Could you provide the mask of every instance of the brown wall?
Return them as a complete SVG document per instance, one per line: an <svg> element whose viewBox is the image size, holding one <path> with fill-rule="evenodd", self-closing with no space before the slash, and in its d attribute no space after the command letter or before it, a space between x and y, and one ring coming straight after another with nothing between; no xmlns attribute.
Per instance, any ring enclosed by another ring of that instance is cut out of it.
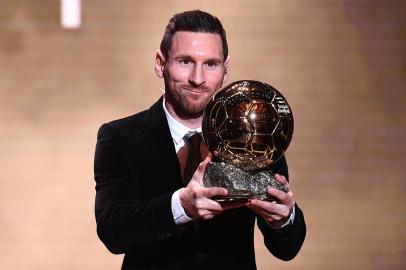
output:
<svg viewBox="0 0 406 270"><path fill-rule="evenodd" d="M64 30L59 25L59 0L1 0L0 6L0 261L0 269L119 269L122 257L110 254L97 239L93 214L94 184L92 178L93 154L97 129L103 122L131 114L147 107L160 96L161 81L155 77L153 70L154 55L167 21L172 14L187 9L201 8L219 16L226 27L232 59L231 80L252 79L266 81L282 91L289 100L295 114L295 134L287 155L290 167L292 185L298 202L304 210L308 226L308 236L301 252L296 259L288 263L278 261L265 251L259 233L257 239L257 262L260 269L406 269L405 201L406 143L406 43L406 1L331 1L325 0L259 1L186 1L83 0L83 27L78 30Z"/></svg>

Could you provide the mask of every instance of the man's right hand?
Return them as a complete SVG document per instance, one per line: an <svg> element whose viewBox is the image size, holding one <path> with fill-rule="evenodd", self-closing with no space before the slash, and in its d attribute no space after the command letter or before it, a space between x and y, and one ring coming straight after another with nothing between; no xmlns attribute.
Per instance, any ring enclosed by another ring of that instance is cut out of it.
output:
<svg viewBox="0 0 406 270"><path fill-rule="evenodd" d="M228 194L228 192L225 188L215 187L210 187L208 188L203 186L203 177L206 166L211 160L210 154L204 161L200 163L197 169L189 183L186 187L181 189L179 195L181 204L185 211L188 216L194 219L210 219L224 211L228 209L241 207L245 204L221 204L211 199L211 197L216 196L224 196Z"/></svg>

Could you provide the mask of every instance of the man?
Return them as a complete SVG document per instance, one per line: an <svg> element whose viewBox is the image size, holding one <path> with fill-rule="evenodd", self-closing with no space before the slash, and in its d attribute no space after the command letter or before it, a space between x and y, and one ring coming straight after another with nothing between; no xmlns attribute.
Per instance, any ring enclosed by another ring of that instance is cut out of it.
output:
<svg viewBox="0 0 406 270"><path fill-rule="evenodd" d="M207 156L189 178L183 170L191 169L181 156L182 150L191 151L189 140L192 134L201 132L202 112L209 99L222 85L228 76L230 62L225 32L219 20L211 15L201 11L191 11L175 15L169 22L156 57L155 68L157 76L164 79L166 93L149 109L129 117L105 124L99 129L95 158L96 201L95 208L98 235L109 250L116 254L125 253L122 269L256 269L253 240L254 226L256 218L266 246L274 256L284 260L291 260L300 249L305 237L305 225L302 212L295 203L292 191L287 193L270 188L266 191L277 199L277 203L255 200L245 203L222 204L210 199L216 195L227 195L227 190L220 188L205 188L202 184L202 175L211 157ZM286 161L284 157L271 167L280 182L289 187Z"/></svg>

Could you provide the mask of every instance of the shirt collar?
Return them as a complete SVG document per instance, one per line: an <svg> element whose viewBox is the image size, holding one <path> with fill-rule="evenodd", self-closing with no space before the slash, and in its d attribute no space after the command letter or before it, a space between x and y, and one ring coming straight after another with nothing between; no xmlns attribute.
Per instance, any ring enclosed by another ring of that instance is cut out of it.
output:
<svg viewBox="0 0 406 270"><path fill-rule="evenodd" d="M201 133L201 127L200 127L196 129L192 129L187 127L178 121L170 114L165 105L165 99L163 99L163 108L166 116L170 131L172 137L175 143L175 144L179 144L187 133L197 133L195 132Z"/></svg>

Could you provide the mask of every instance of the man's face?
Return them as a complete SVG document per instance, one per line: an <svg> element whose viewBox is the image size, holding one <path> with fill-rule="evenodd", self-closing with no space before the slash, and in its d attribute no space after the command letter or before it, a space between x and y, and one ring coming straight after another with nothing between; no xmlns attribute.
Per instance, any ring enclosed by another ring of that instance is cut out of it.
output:
<svg viewBox="0 0 406 270"><path fill-rule="evenodd" d="M178 116L185 119L194 118L201 116L205 106L216 90L222 86L228 63L224 59L221 39L220 34L187 32L181 31L175 33L172 39L172 45L168 55L167 59L163 59L162 55L157 55L157 63L161 60L161 65L157 65L161 70L161 74L164 78L165 86L165 96L166 100Z"/></svg>

